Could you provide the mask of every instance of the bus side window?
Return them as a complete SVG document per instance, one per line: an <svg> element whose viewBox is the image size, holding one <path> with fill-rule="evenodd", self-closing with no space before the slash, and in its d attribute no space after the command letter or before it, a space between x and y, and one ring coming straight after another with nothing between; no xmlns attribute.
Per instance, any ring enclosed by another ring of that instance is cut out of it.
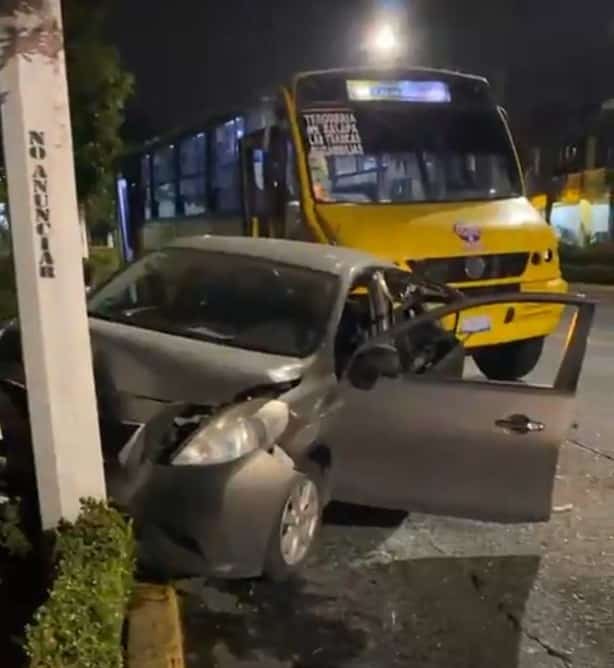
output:
<svg viewBox="0 0 614 668"><path fill-rule="evenodd" d="M236 118L219 125L214 129L213 162L212 176L213 204L212 208L218 213L234 214L241 211L240 169L239 160L239 140L243 136L244 128L243 118Z"/></svg>

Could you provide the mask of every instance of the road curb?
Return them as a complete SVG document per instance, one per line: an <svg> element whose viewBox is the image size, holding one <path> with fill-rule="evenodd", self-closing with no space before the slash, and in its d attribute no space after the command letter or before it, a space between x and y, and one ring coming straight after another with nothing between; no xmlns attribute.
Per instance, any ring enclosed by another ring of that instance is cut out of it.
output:
<svg viewBox="0 0 614 668"><path fill-rule="evenodd" d="M128 615L127 668L184 668L183 638L180 613L176 592L171 586L137 584Z"/></svg>

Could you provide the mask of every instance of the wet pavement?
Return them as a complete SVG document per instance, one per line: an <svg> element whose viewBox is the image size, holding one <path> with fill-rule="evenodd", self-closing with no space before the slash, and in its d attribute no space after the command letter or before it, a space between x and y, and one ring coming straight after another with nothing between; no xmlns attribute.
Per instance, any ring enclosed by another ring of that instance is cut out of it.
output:
<svg viewBox="0 0 614 668"><path fill-rule="evenodd" d="M180 583L185 621L187 663L190 668L369 668L402 666L430 668L614 668L614 293L605 293L591 339L579 397L578 426L562 449L554 498L555 512L550 524L507 527L413 514L388 513L341 506L330 507L320 543L299 581L280 586L262 581L221 583L193 580Z"/></svg>

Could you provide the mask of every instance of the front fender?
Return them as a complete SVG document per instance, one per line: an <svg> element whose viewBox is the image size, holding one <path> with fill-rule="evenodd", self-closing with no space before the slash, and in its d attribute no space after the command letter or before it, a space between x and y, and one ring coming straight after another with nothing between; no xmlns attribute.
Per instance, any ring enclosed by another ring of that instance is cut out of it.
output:
<svg viewBox="0 0 614 668"><path fill-rule="evenodd" d="M269 544L289 493L299 473L264 450L258 450L242 460L229 464L207 467L151 466L148 478L131 501L130 511L134 518L144 560L157 571L167 575L180 576L214 575L221 577L255 577L262 573Z"/></svg>

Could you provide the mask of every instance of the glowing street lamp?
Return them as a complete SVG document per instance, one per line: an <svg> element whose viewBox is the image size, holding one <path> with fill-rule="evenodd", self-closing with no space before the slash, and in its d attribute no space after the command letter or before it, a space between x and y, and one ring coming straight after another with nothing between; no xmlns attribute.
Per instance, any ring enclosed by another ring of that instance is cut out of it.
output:
<svg viewBox="0 0 614 668"><path fill-rule="evenodd" d="M403 40L398 32L391 23L386 21L379 24L372 31L366 45L366 49L369 59L377 63L393 61L401 56L403 51Z"/></svg>
<svg viewBox="0 0 614 668"><path fill-rule="evenodd" d="M373 39L373 49L380 54L389 54L397 50L399 46L399 42L396 34L390 25L384 24L377 29Z"/></svg>

